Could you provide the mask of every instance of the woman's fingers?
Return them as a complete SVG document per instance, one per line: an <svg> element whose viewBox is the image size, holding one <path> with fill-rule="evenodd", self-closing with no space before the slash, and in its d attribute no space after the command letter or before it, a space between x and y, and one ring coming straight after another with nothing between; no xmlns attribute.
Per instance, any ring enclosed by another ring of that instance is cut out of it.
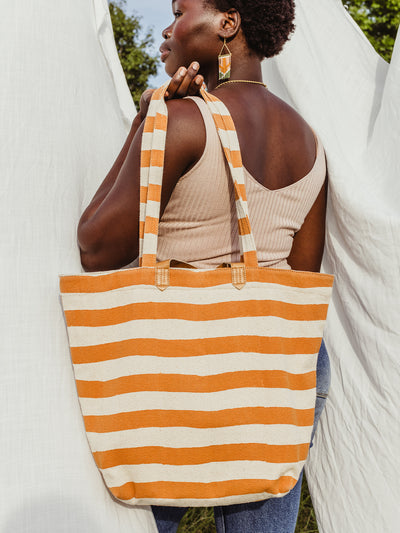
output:
<svg viewBox="0 0 400 533"><path fill-rule="evenodd" d="M192 81L189 86L188 91L188 95L193 96L199 94L199 91L204 82L204 79L202 75L197 75Z"/></svg>
<svg viewBox="0 0 400 533"><path fill-rule="evenodd" d="M189 90L194 80L198 73L199 68L199 64L197 62L193 62L186 71L184 76L182 76L183 72L180 68L182 78L180 84L176 89L174 97L177 98L183 98L189 94Z"/></svg>
<svg viewBox="0 0 400 533"><path fill-rule="evenodd" d="M182 82L187 74L187 69L184 67L180 67L173 77L172 77L167 89L166 96L169 100L175 97L176 93Z"/></svg>
<svg viewBox="0 0 400 533"><path fill-rule="evenodd" d="M171 80L166 91L165 96L167 100L175 98L182 98L186 96L193 96L199 94L199 91L204 81L203 76L198 74L199 69L199 65L197 62L193 62L187 70L185 67L180 67ZM140 100L140 112L142 120L146 117L151 98L154 91L154 89L146 89L143 93Z"/></svg>
<svg viewBox="0 0 400 533"><path fill-rule="evenodd" d="M190 95L198 94L200 88L203 82L203 76L198 75L199 65L197 62L193 62L187 70L185 67L180 67L171 80L167 90L166 97L167 99L180 98Z"/></svg>

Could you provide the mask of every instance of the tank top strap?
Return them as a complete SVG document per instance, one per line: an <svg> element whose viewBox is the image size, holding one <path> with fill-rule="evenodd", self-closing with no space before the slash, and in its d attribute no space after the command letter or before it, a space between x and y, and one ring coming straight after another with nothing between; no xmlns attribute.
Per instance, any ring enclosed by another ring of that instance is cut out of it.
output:
<svg viewBox="0 0 400 533"><path fill-rule="evenodd" d="M310 180L317 179L317 181L320 181L322 175L325 180L326 168L326 164L325 153L321 139L311 127L313 133L316 147L316 155L313 167L309 172L303 179L307 178Z"/></svg>
<svg viewBox="0 0 400 533"><path fill-rule="evenodd" d="M225 175L227 172L226 166L227 164L217 130L210 109L201 97L190 96L186 99L191 99L197 106L202 116L206 132L206 141L203 154L194 166L182 176L180 178L179 182L185 181L190 177L195 174L201 169L208 174L218 169L218 176Z"/></svg>
<svg viewBox="0 0 400 533"><path fill-rule="evenodd" d="M219 148L220 144L218 133L216 129L212 114L208 106L204 100L200 97L196 96L189 96L185 99L190 99L196 104L200 111L205 125L207 139L206 144L217 141L217 145Z"/></svg>

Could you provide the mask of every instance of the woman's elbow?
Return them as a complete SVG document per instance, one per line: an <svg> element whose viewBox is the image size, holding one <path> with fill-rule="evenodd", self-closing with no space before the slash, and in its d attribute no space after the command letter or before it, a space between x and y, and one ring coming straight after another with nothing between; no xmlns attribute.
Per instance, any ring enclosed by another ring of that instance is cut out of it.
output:
<svg viewBox="0 0 400 533"><path fill-rule="evenodd" d="M84 250L80 247L80 252L81 262L83 269L88 272L104 271L117 269L122 267L129 263L129 260L121 260L123 259L116 260L115 256L105 249L93 250Z"/></svg>
<svg viewBox="0 0 400 533"><path fill-rule="evenodd" d="M78 238L79 247L80 251L80 257L82 266L85 271L90 272L104 270L104 264L103 266L104 261L102 258L102 254L94 249L86 248L88 247L83 247L81 243Z"/></svg>
<svg viewBox="0 0 400 533"><path fill-rule="evenodd" d="M105 270L102 266L101 262L96 254L93 254L89 252L84 251L80 248L80 254L81 262L83 269L87 272L93 272L98 271Z"/></svg>
<svg viewBox="0 0 400 533"><path fill-rule="evenodd" d="M81 263L84 270L89 272L103 270L102 247L101 242L102 240L96 232L94 232L88 223L81 221L78 226L77 236L78 240L78 244L80 251Z"/></svg>
<svg viewBox="0 0 400 533"><path fill-rule="evenodd" d="M136 258L138 250L131 242L129 247L125 242L119 242L118 239L112 236L107 238L104 234L91 233L88 228L83 225L78 228L78 243L80 251L81 263L84 270L90 272L112 270L121 268L132 262Z"/></svg>

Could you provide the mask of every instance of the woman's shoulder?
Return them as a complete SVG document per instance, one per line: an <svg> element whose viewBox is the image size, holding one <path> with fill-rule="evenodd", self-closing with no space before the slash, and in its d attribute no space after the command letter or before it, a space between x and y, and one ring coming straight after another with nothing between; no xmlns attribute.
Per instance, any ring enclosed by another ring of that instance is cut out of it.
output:
<svg viewBox="0 0 400 533"><path fill-rule="evenodd" d="M268 130L268 145L273 152L277 154L277 165L275 169L276 174L280 174L282 186L286 186L299 180L308 175L315 168L318 157L323 157L323 151L322 146L318 141L316 134L304 118L292 107L280 98L269 92L267 104L264 108L264 114L265 121L269 123ZM278 188L278 182L275 187Z"/></svg>
<svg viewBox="0 0 400 533"><path fill-rule="evenodd" d="M166 138L161 208L164 209L180 177L189 171L198 161L201 157L203 153L206 141L206 134L204 124L201 113L195 103L189 99L174 99L167 101L168 117L167 133Z"/></svg>
<svg viewBox="0 0 400 533"><path fill-rule="evenodd" d="M276 131L277 135L285 138L287 147L295 150L296 148L304 152L304 150L314 153L316 144L314 131L304 118L291 106L273 93L269 93L268 103L264 108L270 124Z"/></svg>
<svg viewBox="0 0 400 533"><path fill-rule="evenodd" d="M174 99L167 101L168 117L167 139L166 152L176 152L190 154L195 158L199 158L203 152L206 141L206 132L202 114L198 106L192 99L187 98L183 99Z"/></svg>
<svg viewBox="0 0 400 533"><path fill-rule="evenodd" d="M235 99L227 95L225 102L230 110L237 129L244 165L253 177L268 189L278 189L288 186L309 174L314 166L317 156L317 142L313 131L304 118L293 108L281 99L269 91L260 91L253 89L253 99L241 94Z"/></svg>
<svg viewBox="0 0 400 533"><path fill-rule="evenodd" d="M276 105L279 110L279 120L282 138L285 139L284 148L291 162L290 171L292 175L299 179L310 173L314 167L319 154L324 153L319 149L317 136L311 127L303 117L292 107L278 98Z"/></svg>
<svg viewBox="0 0 400 533"><path fill-rule="evenodd" d="M168 112L168 128L187 128L187 126L191 125L191 129L196 128L201 129L202 124L204 128L201 111L195 101L195 97L187 98L173 99L166 101ZM201 101L201 98L197 99ZM190 133L188 130L186 133Z"/></svg>

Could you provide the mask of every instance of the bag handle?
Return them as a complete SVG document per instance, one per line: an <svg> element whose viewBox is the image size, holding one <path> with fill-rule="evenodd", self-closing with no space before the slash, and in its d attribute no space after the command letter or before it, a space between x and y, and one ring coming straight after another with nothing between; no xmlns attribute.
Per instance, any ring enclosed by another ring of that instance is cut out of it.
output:
<svg viewBox="0 0 400 533"><path fill-rule="evenodd" d="M156 267L156 261L161 194L168 115L167 107L164 97L169 81L154 92L150 103L142 137L140 179L140 216L139 239L139 266ZM243 167L239 143L233 121L227 108L219 99L209 93L205 89L201 89L201 94L211 111L229 167L234 186L239 233L239 241L241 260L246 267L258 267L256 248L254 238L249 220Z"/></svg>

